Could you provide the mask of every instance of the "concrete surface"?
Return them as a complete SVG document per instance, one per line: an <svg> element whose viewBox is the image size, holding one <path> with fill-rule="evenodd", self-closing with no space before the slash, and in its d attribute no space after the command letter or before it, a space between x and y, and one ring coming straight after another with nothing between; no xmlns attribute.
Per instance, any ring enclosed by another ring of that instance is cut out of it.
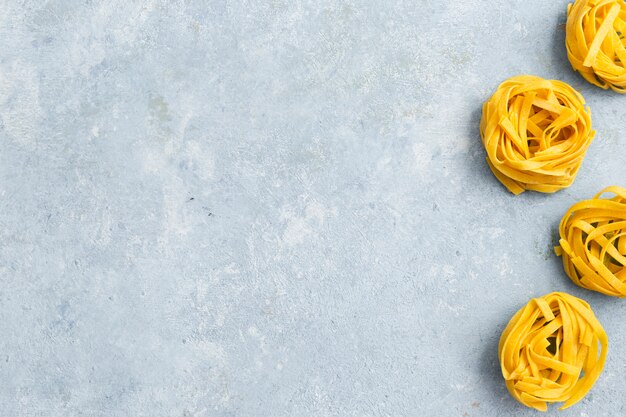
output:
<svg viewBox="0 0 626 417"><path fill-rule="evenodd" d="M605 371L586 399L560 416L624 415L626 391L626 304L571 285L552 251L558 221L568 206L610 184L625 184L626 98L594 88L570 70L563 47L566 0L314 1L27 1L5 0L0 3L0 403L1 416L535 416L506 393L496 358L496 342L507 321L529 298L560 289L590 301L612 342ZM598 135L572 188L554 195L510 195L488 172L478 134L479 108L503 79L523 72L570 82L586 96Z"/></svg>

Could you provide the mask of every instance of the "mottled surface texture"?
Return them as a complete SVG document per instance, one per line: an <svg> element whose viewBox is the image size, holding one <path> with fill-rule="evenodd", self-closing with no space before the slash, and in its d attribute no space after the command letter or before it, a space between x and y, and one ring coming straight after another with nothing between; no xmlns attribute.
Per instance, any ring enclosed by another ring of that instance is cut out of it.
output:
<svg viewBox="0 0 626 417"><path fill-rule="evenodd" d="M560 416L623 415L626 392L626 303L577 288L568 280L552 250L560 217L571 204L610 184L625 184L626 98L588 85L569 68L563 45L566 1L525 0L407 1L145 1L1 1L0 9L0 407L2 416L244 416L535 416L507 394L497 364L497 340L507 321L529 298L560 289L589 300L612 341L605 371L586 399ZM478 131L481 104L503 79L521 72L562 79L582 91L592 109L597 135L573 187L553 195L529 193L514 198L493 178L486 165Z"/></svg>

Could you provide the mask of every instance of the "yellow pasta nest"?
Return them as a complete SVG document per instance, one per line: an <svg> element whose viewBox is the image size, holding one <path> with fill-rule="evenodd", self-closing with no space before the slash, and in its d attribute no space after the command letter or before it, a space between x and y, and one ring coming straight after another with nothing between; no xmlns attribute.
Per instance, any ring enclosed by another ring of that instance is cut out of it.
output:
<svg viewBox="0 0 626 417"><path fill-rule="evenodd" d="M578 0L573 4L568 5L568 14L566 28L566 45L569 60L573 68L581 74L587 81L604 89L611 88L620 93L626 93L626 3L622 0Z"/></svg>
<svg viewBox="0 0 626 417"><path fill-rule="evenodd" d="M516 195L528 190L550 193L570 186L573 182L595 133L592 129L590 110L584 106L585 102L582 96L566 83L527 75L513 77L502 83L490 99L484 104L480 127L481 137L487 153L487 161L496 178Z"/></svg>
<svg viewBox="0 0 626 417"><path fill-rule="evenodd" d="M532 300L515 314L503 332L499 344L499 357L502 371L508 389L512 396L524 405L546 412L548 403L565 402L561 409L568 408L582 399L594 384L602 371L605 361L608 345L607 335L587 303L582 300L565 293L556 292Z"/></svg>
<svg viewBox="0 0 626 417"><path fill-rule="evenodd" d="M626 189L612 185L603 190L592 199L579 202L573 205L564 216L561 221L559 230L560 234L559 246L555 248L557 255L563 257L564 269L571 280L579 286L613 296L626 297ZM606 193L614 194L614 198L606 199L601 197Z"/></svg>

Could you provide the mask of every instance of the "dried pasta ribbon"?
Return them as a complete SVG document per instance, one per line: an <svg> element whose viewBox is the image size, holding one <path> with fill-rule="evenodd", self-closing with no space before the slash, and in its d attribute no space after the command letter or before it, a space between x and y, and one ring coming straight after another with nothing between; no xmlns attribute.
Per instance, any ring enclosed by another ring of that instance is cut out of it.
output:
<svg viewBox="0 0 626 417"><path fill-rule="evenodd" d="M555 247L555 251L558 256L562 256L565 271L572 281L581 287L600 292L611 296L626 297L626 189L616 186L606 188L589 200L582 201L575 204L569 209L562 219L559 227L560 239L559 246ZM613 198L601 198L606 194L614 194Z"/></svg>
<svg viewBox="0 0 626 417"><path fill-rule="evenodd" d="M516 195L528 190L550 193L570 186L573 182L595 133L592 129L591 114L582 96L569 85L560 81L543 79L535 76L524 75L511 78L500 85L491 98L484 104L480 128L482 140L487 153L487 161L492 171L499 181L510 191Z"/></svg>
<svg viewBox="0 0 626 417"><path fill-rule="evenodd" d="M501 336L499 344L499 357L507 388L513 397L523 404L541 411L547 411L547 403L564 402L560 409L568 408L582 399L593 386L603 369L608 349L608 340L607 335L588 304L584 301L565 293L556 292L532 300L515 314Z"/></svg>
<svg viewBox="0 0 626 417"><path fill-rule="evenodd" d="M604 89L610 88L620 93L626 93L626 3L622 0L576 0L574 4L569 4L566 28L566 46L569 60L573 68L577 71L589 82Z"/></svg>

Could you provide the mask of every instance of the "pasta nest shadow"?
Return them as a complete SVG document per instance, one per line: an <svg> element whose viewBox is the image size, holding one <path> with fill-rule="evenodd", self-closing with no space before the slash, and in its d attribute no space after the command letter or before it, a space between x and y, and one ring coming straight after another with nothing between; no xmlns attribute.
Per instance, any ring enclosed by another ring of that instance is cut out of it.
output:
<svg viewBox="0 0 626 417"><path fill-rule="evenodd" d="M568 5L568 14L566 28L566 47L569 60L573 68L577 71L589 82L604 89L610 88L620 93L626 93L626 3L622 0L578 0L573 4Z"/></svg>
<svg viewBox="0 0 626 417"><path fill-rule="evenodd" d="M574 181L595 133L592 129L591 114L581 94L564 82L527 75L521 75L509 79L500 85L491 98L484 103L480 127L482 141L487 153L487 161L492 171L497 178L508 190L517 195L527 190L551 193L570 186Z"/></svg>
<svg viewBox="0 0 626 417"><path fill-rule="evenodd" d="M559 245L555 249L558 256L562 256L565 271L572 281L581 287L600 292L607 295L619 297L626 297L626 232L626 189L615 186L606 188L589 200L584 200L573 205L562 218L559 228L560 238ZM602 198L607 194L613 194L613 198Z"/></svg>
<svg viewBox="0 0 626 417"><path fill-rule="evenodd" d="M606 358L608 343L606 333L585 301L564 293L552 293L542 297L533 299L515 314L503 332L499 344L499 357L507 388L513 397L523 404L541 411L546 411L548 403L564 402L562 409L568 408L582 399L591 388L602 371Z"/></svg>

